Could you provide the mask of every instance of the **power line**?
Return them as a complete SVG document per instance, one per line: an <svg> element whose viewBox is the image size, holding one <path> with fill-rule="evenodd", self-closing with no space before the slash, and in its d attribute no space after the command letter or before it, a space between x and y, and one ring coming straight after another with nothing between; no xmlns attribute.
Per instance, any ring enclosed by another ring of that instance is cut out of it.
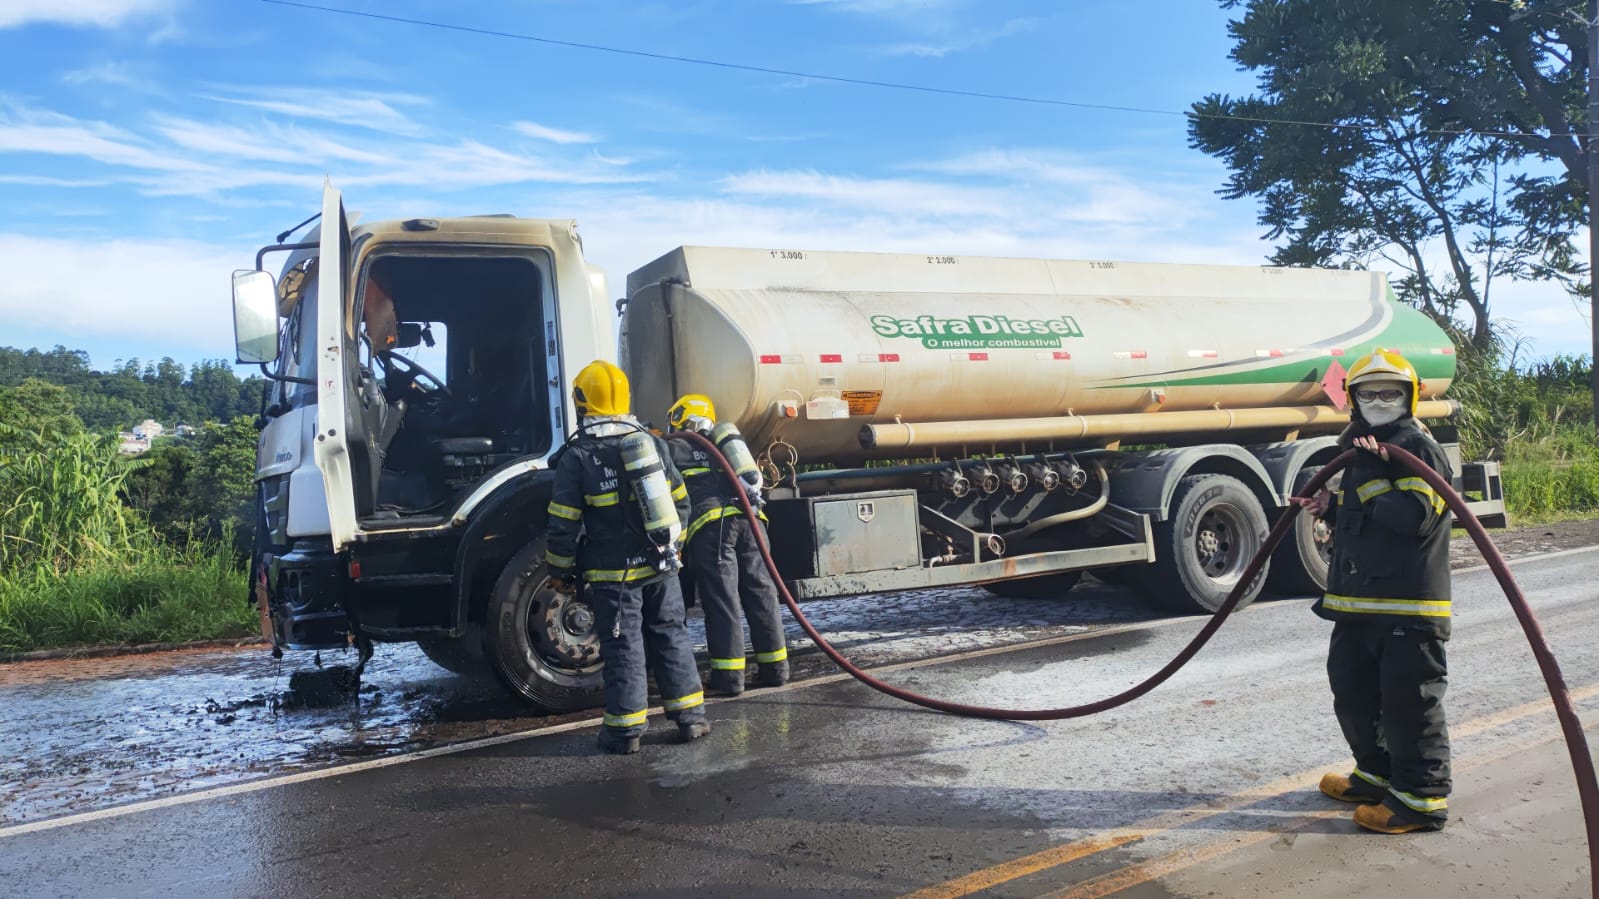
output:
<svg viewBox="0 0 1599 899"><path fill-rule="evenodd" d="M557 39L522 33L328 6L296 0L259 0L263 3L313 11L534 43L655 60L827 82L977 99L1091 110L1294 126L1339 130L1378 131L1387 128L1384 124L1336 123L1331 122L1222 114L1076 101L1053 98L979 91L784 69ZM1427 129L1415 133L1420 135L1522 139L1543 136L1524 132L1484 131L1465 129ZM1589 139L1589 134L1551 132L1547 137Z"/></svg>

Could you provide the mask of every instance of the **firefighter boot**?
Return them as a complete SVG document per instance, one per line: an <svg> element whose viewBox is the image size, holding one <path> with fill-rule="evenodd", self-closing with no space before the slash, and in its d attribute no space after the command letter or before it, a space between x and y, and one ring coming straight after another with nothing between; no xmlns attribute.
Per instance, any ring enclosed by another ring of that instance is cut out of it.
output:
<svg viewBox="0 0 1599 899"><path fill-rule="evenodd" d="M1329 797L1342 801L1366 804L1381 802L1388 793L1385 789L1356 774L1349 775L1329 773L1322 777L1319 787L1320 791Z"/></svg>
<svg viewBox="0 0 1599 899"><path fill-rule="evenodd" d="M1445 821L1418 814L1393 809L1383 804L1361 805L1353 815L1354 822L1360 827L1370 831L1387 834L1401 834L1422 831L1436 831L1443 828Z"/></svg>
<svg viewBox="0 0 1599 899"><path fill-rule="evenodd" d="M736 696L741 695L745 688L744 671L739 670L716 669L711 671L706 686L708 692L719 695Z"/></svg>
<svg viewBox="0 0 1599 899"><path fill-rule="evenodd" d="M610 754L632 754L640 751L640 738L636 736L629 736L621 734L614 728L603 725L600 730L597 743L598 747L602 752Z"/></svg>
<svg viewBox="0 0 1599 899"><path fill-rule="evenodd" d="M764 687L772 687L784 685L789 681L790 673L788 660L768 663L760 663L758 667L758 677L760 685Z"/></svg>
<svg viewBox="0 0 1599 899"><path fill-rule="evenodd" d="M709 734L711 729L709 722L703 719L699 719L688 722L681 722L677 725L679 730L678 742L687 743L701 738Z"/></svg>

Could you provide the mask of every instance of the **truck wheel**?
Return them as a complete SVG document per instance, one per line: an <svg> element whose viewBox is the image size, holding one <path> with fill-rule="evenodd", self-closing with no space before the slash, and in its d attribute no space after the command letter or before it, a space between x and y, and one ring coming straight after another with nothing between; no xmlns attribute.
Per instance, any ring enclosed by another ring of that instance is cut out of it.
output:
<svg viewBox="0 0 1599 899"><path fill-rule="evenodd" d="M1082 571L1071 571L1062 573L987 583L982 585L984 589L993 594L1004 597L1030 599L1055 599L1064 597L1081 581Z"/></svg>
<svg viewBox="0 0 1599 899"><path fill-rule="evenodd" d="M1216 473L1185 476L1177 485L1168 519L1153 526L1156 561L1131 573L1132 582L1145 596L1175 612L1215 612L1223 603L1263 544L1268 528L1264 512L1254 494L1237 478ZM1243 596L1238 608L1248 605L1259 594L1265 578L1260 576Z"/></svg>
<svg viewBox="0 0 1599 899"><path fill-rule="evenodd" d="M499 677L509 689L549 712L568 711L598 706L603 702L599 643L592 612L583 597L560 594L549 588L543 538L531 542L509 561L495 583L485 615L484 650Z"/></svg>
<svg viewBox="0 0 1599 899"><path fill-rule="evenodd" d="M1275 593L1298 596L1323 593L1326 586L1332 551L1332 529L1328 524L1306 513L1301 513L1274 553L1267 587ZM1295 494L1320 470L1322 466L1306 466L1295 476L1294 490Z"/></svg>
<svg viewBox="0 0 1599 899"><path fill-rule="evenodd" d="M440 667L455 674L466 676L483 675L487 669L487 661L484 655L482 636L474 623L473 630L461 637L451 638L446 637L423 639L416 641L418 647L429 660Z"/></svg>

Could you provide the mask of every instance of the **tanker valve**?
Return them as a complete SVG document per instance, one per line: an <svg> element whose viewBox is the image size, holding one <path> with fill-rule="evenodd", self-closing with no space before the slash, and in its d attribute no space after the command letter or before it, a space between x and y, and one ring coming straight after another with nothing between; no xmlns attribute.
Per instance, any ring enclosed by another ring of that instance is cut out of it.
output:
<svg viewBox="0 0 1599 899"><path fill-rule="evenodd" d="M1032 481L1045 491L1052 491L1061 484L1061 477L1055 470L1048 465L1040 462L1029 463L1025 470Z"/></svg>
<svg viewBox="0 0 1599 899"><path fill-rule="evenodd" d="M997 474L1001 481L1013 494L1022 494L1027 490L1029 483L1029 477L1025 472L1015 465L1007 463L1001 463L997 468Z"/></svg>
<svg viewBox="0 0 1599 899"><path fill-rule="evenodd" d="M1004 539L997 534L987 534L982 536L984 549L993 556L997 557L1001 557L1005 554L1006 546Z"/></svg>
<svg viewBox="0 0 1599 899"><path fill-rule="evenodd" d="M959 499L963 498L969 494L972 488L971 481L957 470L947 469L940 472L937 479L939 489L949 494L952 498Z"/></svg>
<svg viewBox="0 0 1599 899"><path fill-rule="evenodd" d="M973 477L980 490L985 494L994 494L1001 488L1001 477L988 466L984 465L975 470Z"/></svg>
<svg viewBox="0 0 1599 899"><path fill-rule="evenodd" d="M1088 473L1071 458L1054 461L1051 465L1059 474L1061 482L1067 489L1073 492L1081 489L1086 485L1088 478Z"/></svg>

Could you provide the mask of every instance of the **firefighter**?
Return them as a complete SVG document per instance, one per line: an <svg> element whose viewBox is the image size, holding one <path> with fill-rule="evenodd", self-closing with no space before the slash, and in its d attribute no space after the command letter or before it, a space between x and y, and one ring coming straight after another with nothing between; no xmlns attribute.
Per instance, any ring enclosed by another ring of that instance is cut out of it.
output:
<svg viewBox="0 0 1599 899"><path fill-rule="evenodd" d="M624 372L608 362L595 361L579 372L573 383L573 402L582 425L558 458L549 515L546 558L555 590L576 593L580 571L593 610L603 665L605 712L597 744L604 753L634 754L647 724L647 667L654 676L667 718L677 724L680 743L709 734L702 689L686 627L683 600L676 574L682 518L687 512L687 491L662 439L644 430L630 413L630 389Z"/></svg>
<svg viewBox="0 0 1599 899"><path fill-rule="evenodd" d="M789 667L776 590L754 532L760 524L747 518L719 465L707 450L686 440L669 441L674 460L687 482L692 507L685 534L686 553L696 592L703 604L711 671L707 689L721 695L739 695L745 688L746 654L740 607L747 619L758 666L758 683L762 686L780 686L789 680ZM742 489L759 517L762 479L746 444L732 422L716 424L713 402L701 393L682 396L668 411L668 424L671 430L693 430L710 438L733 466Z"/></svg>
<svg viewBox="0 0 1599 899"><path fill-rule="evenodd" d="M1337 719L1354 757L1356 767L1347 774L1328 773L1320 782L1320 791L1338 800L1361 803L1352 817L1360 828L1388 834L1438 830L1446 823L1451 786L1450 753L1443 702L1447 681L1446 646L1451 624L1451 589L1448 554L1451 525L1445 501L1424 480L1390 458L1379 442L1410 451L1448 481L1453 475L1442 450L1414 417L1421 385L1413 366L1397 353L1379 349L1357 360L1346 374L1345 387L1353 403L1351 423L1339 440L1340 447L1361 449L1344 473L1337 503L1327 490L1298 504L1334 523L1334 544L1326 594L1312 607L1319 616L1334 622L1327 665Z"/></svg>

